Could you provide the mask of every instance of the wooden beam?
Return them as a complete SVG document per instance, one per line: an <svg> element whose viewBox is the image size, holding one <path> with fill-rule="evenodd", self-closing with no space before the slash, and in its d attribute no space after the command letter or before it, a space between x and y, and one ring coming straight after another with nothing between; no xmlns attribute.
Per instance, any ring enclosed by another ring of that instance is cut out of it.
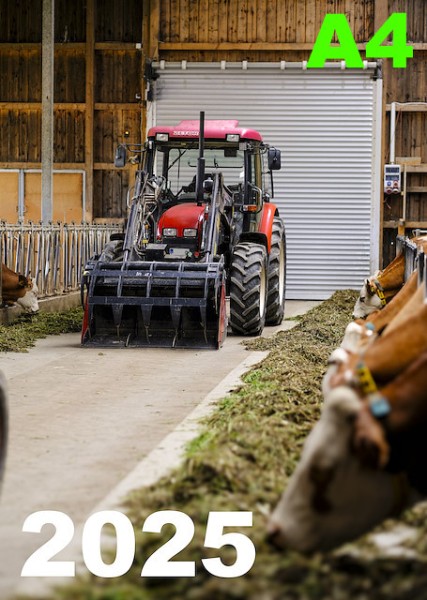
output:
<svg viewBox="0 0 427 600"><path fill-rule="evenodd" d="M41 110L42 106L41 102L0 102L0 109L3 110Z"/></svg>
<svg viewBox="0 0 427 600"><path fill-rule="evenodd" d="M396 103L396 111L405 112L427 112L427 103L423 102L424 103L418 102L407 103ZM387 104L386 107L387 112L391 112L391 104Z"/></svg>
<svg viewBox="0 0 427 600"><path fill-rule="evenodd" d="M41 110L41 102L0 102L0 110ZM95 110L139 110L139 102L135 102L133 103L95 103L94 106ZM56 102L54 105L54 110L73 110L84 111L86 107L85 103Z"/></svg>
<svg viewBox="0 0 427 600"><path fill-rule="evenodd" d="M95 50L113 51L117 50L118 51L137 51L136 43L114 42L96 42L95 45Z"/></svg>
<svg viewBox="0 0 427 600"><path fill-rule="evenodd" d="M9 42L7 43L0 43L0 49L8 51L13 50L19 51L24 50L41 50L41 46L42 44L40 42L36 43L22 43L24 42L14 43Z"/></svg>
<svg viewBox="0 0 427 600"><path fill-rule="evenodd" d="M397 156L395 159L396 164L411 166L417 165L421 165L421 156L413 157L401 157Z"/></svg>
<svg viewBox="0 0 427 600"><path fill-rule="evenodd" d="M41 220L47 225L53 218L53 153L54 131L54 15L54 0L43 0L42 5L42 109L41 144L42 173L41 180Z"/></svg>
<svg viewBox="0 0 427 600"><path fill-rule="evenodd" d="M95 110L138 110L140 106L138 101L131 103L103 103L101 102L94 105Z"/></svg>
<svg viewBox="0 0 427 600"><path fill-rule="evenodd" d="M427 186L409 186L406 191L408 192L406 193L427 193Z"/></svg>
<svg viewBox="0 0 427 600"><path fill-rule="evenodd" d="M111 225L109 224L118 225L123 225L125 221L125 220L124 216L123 218L118 217L116 218L95 218L93 219L93 223L98 224L106 224Z"/></svg>
<svg viewBox="0 0 427 600"><path fill-rule="evenodd" d="M94 0L86 0L86 73L85 96L86 107L85 116L85 157L86 179L86 208L84 218L86 221L91 222L93 217L93 190L94 134L94 57L95 53L94 32Z"/></svg>
<svg viewBox="0 0 427 600"><path fill-rule="evenodd" d="M165 51L308 51L313 49L313 43L268 42L254 42L244 43L222 42L215 43L205 42L163 42L159 41L159 48L160 52ZM359 43L357 46L360 51L366 49L366 43ZM338 44L331 44L331 46L338 46Z"/></svg>
<svg viewBox="0 0 427 600"><path fill-rule="evenodd" d="M108 170L115 171L117 170L114 165L114 163L104 163L100 162L98 163L94 163L93 167L95 171L96 170ZM134 166L130 164L126 164L125 167L121 168L120 171L126 170L128 171L133 170L131 171L136 170Z"/></svg>
<svg viewBox="0 0 427 600"><path fill-rule="evenodd" d="M0 50L17 51L32 51L36 50L40 51L42 44L39 42L35 43L31 42L32 43L17 42L19 43L0 43ZM54 51L76 51L81 50L83 53L85 48L85 43L79 42L58 42L54 44Z"/></svg>
<svg viewBox="0 0 427 600"><path fill-rule="evenodd" d="M13 170L24 169L41 169L41 163L39 162L0 162L0 169L9 169Z"/></svg>
<svg viewBox="0 0 427 600"><path fill-rule="evenodd" d="M420 165L411 165L406 167L406 172L409 173L427 173L427 164L422 164Z"/></svg>
<svg viewBox="0 0 427 600"><path fill-rule="evenodd" d="M142 42L141 65L141 80L140 84L142 105L141 126L140 134L142 143L145 139L147 130L147 101L146 97L147 89L146 83L144 77L145 61L149 58L148 53L150 30L150 14L148 2L142 2Z"/></svg>
<svg viewBox="0 0 427 600"><path fill-rule="evenodd" d="M30 170L35 169L40 170L42 165L40 162L0 162L0 169L21 170ZM85 164L83 163L53 163L53 170L85 170Z"/></svg>
<svg viewBox="0 0 427 600"><path fill-rule="evenodd" d="M160 0L150 0L150 23L148 43L148 49L147 56L152 60L158 60L159 56L159 47L160 25Z"/></svg>
<svg viewBox="0 0 427 600"><path fill-rule="evenodd" d="M288 50L292 51L309 50L313 49L313 43L269 42L236 43L230 42L215 43L207 42L163 42L159 41L159 50L231 50L269 50L273 51ZM41 43L8 42L6 43L0 43L0 50L13 51L22 51L41 50ZM96 50L124 50L129 51L138 49L134 43L116 42L98 42L94 45ZM79 51L84 52L87 44L80 42L57 42L54 46L55 52ZM415 51L427 51L427 43L421 42L415 42L411 44ZM365 49L367 43L358 43L357 46L361 51ZM392 44L384 41L383 45L390 45ZM148 5L144 2L143 9ZM150 29L150 34L153 39L153 35ZM147 45L149 41L145 38ZM333 46L338 44L330 44Z"/></svg>
<svg viewBox="0 0 427 600"><path fill-rule="evenodd" d="M402 222L398 220L392 220L383 222L383 229L397 229L400 227L411 229L427 229L427 221L410 221Z"/></svg>

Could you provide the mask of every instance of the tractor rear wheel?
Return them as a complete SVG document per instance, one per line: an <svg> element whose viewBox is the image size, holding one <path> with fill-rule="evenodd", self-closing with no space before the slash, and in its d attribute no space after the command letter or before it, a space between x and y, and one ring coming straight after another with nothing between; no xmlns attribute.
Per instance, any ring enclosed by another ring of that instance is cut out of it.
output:
<svg viewBox="0 0 427 600"><path fill-rule="evenodd" d="M280 217L275 217L273 222L271 246L268 269L268 281L267 304L266 323L269 325L279 325L282 321L284 316L285 306L286 272L286 249L285 230L283 222Z"/></svg>
<svg viewBox="0 0 427 600"><path fill-rule="evenodd" d="M264 245L243 242L236 245L233 255L230 270L230 325L233 332L242 335L261 335L265 323L267 295L267 254Z"/></svg>

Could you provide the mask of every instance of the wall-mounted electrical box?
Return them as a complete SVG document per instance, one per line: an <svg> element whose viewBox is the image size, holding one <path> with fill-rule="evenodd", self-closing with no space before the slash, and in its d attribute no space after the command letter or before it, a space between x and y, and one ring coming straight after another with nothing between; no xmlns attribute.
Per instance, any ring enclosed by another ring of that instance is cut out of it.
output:
<svg viewBox="0 0 427 600"><path fill-rule="evenodd" d="M402 189L401 182L401 166L393 164L386 164L384 167L384 194L400 194Z"/></svg>

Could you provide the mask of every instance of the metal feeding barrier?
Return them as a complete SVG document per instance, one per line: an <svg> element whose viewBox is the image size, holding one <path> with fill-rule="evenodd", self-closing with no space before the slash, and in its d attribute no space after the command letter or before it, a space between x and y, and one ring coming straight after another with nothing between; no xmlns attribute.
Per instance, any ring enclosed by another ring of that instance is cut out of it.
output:
<svg viewBox="0 0 427 600"><path fill-rule="evenodd" d="M67 293L79 289L82 270L87 261L95 255L99 255L112 234L123 230L120 224L74 224L52 223L48 225L30 223L26 224L10 224L0 221L0 252L1 262L13 270L27 276L31 276L36 282L39 289L39 297L43 297Z"/></svg>
<svg viewBox="0 0 427 600"><path fill-rule="evenodd" d="M427 304L427 256L424 251L422 246L415 243L405 236L397 236L397 255L404 253L405 261L404 281L406 282L412 273L416 270L418 271L418 286L423 286L424 290L424 299ZM427 233L425 230L416 230L414 235L418 236Z"/></svg>
<svg viewBox="0 0 427 600"><path fill-rule="evenodd" d="M404 254L405 263L404 278L405 283L409 278L413 271L418 268L418 257L420 250L416 243L411 240L405 236L397 236L396 243L397 255Z"/></svg>
<svg viewBox="0 0 427 600"><path fill-rule="evenodd" d="M427 253L426 255L423 250L419 255L419 285L423 285L424 293L424 302L427 303Z"/></svg>

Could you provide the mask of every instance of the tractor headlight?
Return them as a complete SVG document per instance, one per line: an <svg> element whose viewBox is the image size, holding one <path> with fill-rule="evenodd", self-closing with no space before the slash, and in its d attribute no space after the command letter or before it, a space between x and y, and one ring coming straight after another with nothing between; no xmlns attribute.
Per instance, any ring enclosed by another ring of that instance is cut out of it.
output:
<svg viewBox="0 0 427 600"><path fill-rule="evenodd" d="M226 141L229 142L240 142L240 135L238 134L227 134L226 137Z"/></svg>
<svg viewBox="0 0 427 600"><path fill-rule="evenodd" d="M169 134L167 133L156 133L156 141L161 142L168 142L169 138Z"/></svg>
<svg viewBox="0 0 427 600"><path fill-rule="evenodd" d="M176 237L177 235L177 229L175 228L164 228L163 231L163 237Z"/></svg>
<svg viewBox="0 0 427 600"><path fill-rule="evenodd" d="M197 237L197 229L189 228L185 228L183 231L183 236L186 238L193 238Z"/></svg>

